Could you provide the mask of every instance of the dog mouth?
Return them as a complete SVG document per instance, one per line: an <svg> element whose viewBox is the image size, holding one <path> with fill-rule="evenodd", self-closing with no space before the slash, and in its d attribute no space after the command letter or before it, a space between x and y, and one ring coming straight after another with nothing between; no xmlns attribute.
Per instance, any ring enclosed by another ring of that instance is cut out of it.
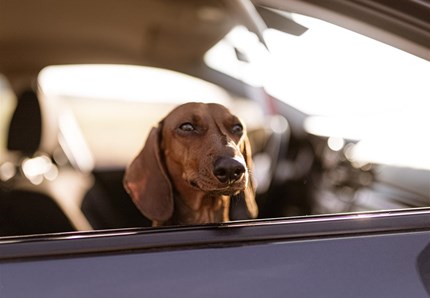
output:
<svg viewBox="0 0 430 298"><path fill-rule="evenodd" d="M200 188L196 181L194 180L192 180L188 183L194 188L200 189Z"/></svg>
<svg viewBox="0 0 430 298"><path fill-rule="evenodd" d="M205 192L218 195L234 195L241 191L245 189L246 184L243 178L242 180L229 183L218 184L220 183L215 184L208 181L204 181L192 180L189 181L189 184L192 188Z"/></svg>

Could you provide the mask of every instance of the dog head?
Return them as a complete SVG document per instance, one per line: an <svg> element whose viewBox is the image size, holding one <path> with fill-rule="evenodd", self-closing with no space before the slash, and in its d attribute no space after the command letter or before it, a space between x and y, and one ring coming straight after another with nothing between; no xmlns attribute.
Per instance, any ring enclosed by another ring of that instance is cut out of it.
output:
<svg viewBox="0 0 430 298"><path fill-rule="evenodd" d="M254 197L255 189L252 174L252 166L251 151L244 123L223 106L218 104L188 103L175 108L159 123L158 127L152 129L142 150L127 169L124 181L125 187L138 207L145 216L154 221L166 221L171 217L174 211L173 195L177 192L180 197L189 198L206 195L215 196L229 196L242 195L249 215L253 219L257 214L257 208Z"/></svg>

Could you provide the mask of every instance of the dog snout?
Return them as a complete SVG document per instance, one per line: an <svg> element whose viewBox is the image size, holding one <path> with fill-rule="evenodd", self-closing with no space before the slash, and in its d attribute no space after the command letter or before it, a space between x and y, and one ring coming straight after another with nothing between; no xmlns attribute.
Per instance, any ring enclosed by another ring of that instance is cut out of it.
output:
<svg viewBox="0 0 430 298"><path fill-rule="evenodd" d="M246 171L246 167L245 167L244 163L237 159L228 157L218 158L214 164L213 175L222 183L226 183L231 184L241 179L244 175Z"/></svg>

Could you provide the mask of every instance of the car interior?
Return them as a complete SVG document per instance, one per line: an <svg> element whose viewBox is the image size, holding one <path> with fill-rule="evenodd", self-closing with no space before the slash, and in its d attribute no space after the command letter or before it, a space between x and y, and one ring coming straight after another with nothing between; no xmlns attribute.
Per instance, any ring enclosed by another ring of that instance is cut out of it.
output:
<svg viewBox="0 0 430 298"><path fill-rule="evenodd" d="M111 229L151 227L151 222L140 213L123 187L123 178L126 167L142 147L150 129L175 106L188 101L213 102L224 104L245 121L252 147L259 213L258 220L281 217L430 207L430 169L428 157L412 165L351 158L371 146L359 137L331 135L324 132L324 127L346 128L340 117L319 117L281 99L264 88L254 67L266 59L268 43L262 36L262 27L274 29L293 38L304 36L312 29L288 12L280 12L266 6L249 7L246 1L149 0L143 1L87 1L81 0L54 2L46 0L32 1L0 0L0 236L11 236ZM401 129L389 148L384 137L369 140L387 150L381 155L388 158L390 150L403 140L401 149L405 156L425 156L429 145L424 130L425 122L418 122L417 133ZM299 76L293 73L290 77L277 76L292 97L291 85L300 86L293 80ZM304 87L298 91L304 93L319 86L302 79ZM368 129L373 120L353 124Z"/></svg>

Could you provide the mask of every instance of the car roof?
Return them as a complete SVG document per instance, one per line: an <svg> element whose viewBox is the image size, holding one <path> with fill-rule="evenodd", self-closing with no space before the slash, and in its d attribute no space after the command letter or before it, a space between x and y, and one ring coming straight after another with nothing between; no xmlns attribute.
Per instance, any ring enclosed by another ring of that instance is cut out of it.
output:
<svg viewBox="0 0 430 298"><path fill-rule="evenodd" d="M222 1L209 1L187 0L183 1L157 0L136 1L132 0L115 1L107 0L68 0L64 1L32 0L15 1L11 0L0 0L0 72L13 79L14 74L23 72L36 73L47 65L94 63L116 63L167 67L171 69L181 69L187 66L200 63L205 52L226 34L233 26L226 10L230 7Z"/></svg>
<svg viewBox="0 0 430 298"><path fill-rule="evenodd" d="M10 80L13 87L27 77L32 80L45 66L62 64L103 63L129 64L161 67L190 73L201 66L204 54L238 23L247 24L251 28L256 22L250 22L243 13L246 1L210 0L205 1L193 0L148 0L144 1L128 0L119 1L111 0L65 0L61 1L41 0L0 0L0 71ZM421 0L394 2L387 0L357 0L339 1L296 0L292 1L276 0L253 0L253 4L307 14L324 19L375 38L426 59L430 59L430 7L428 3Z"/></svg>
<svg viewBox="0 0 430 298"><path fill-rule="evenodd" d="M336 0L330 1L308 0L252 0L258 5L274 7L292 12L300 13L318 18L346 28L383 42L422 58L430 61L430 6L429 2L424 0L402 1L380 0Z"/></svg>

